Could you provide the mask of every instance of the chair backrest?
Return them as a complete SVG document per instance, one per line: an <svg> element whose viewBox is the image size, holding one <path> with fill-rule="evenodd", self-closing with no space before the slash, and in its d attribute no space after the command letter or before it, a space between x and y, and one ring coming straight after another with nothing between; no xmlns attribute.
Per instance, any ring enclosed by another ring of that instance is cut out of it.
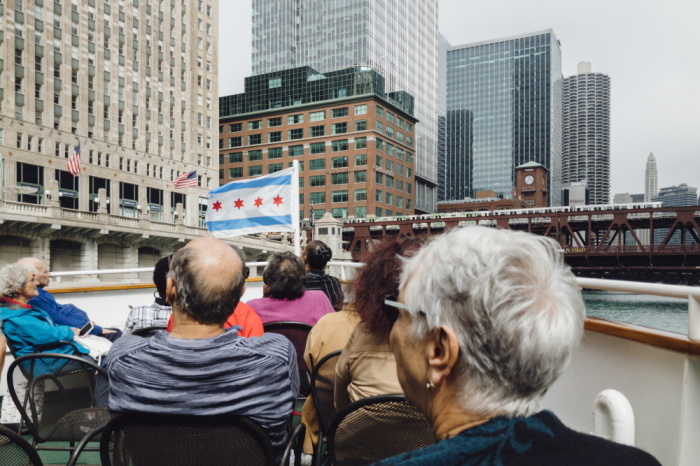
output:
<svg viewBox="0 0 700 466"><path fill-rule="evenodd" d="M0 424L0 463L4 466L26 466L28 465L39 466L43 465L42 461L37 453L34 449L25 439L6 427Z"/></svg>
<svg viewBox="0 0 700 466"><path fill-rule="evenodd" d="M107 372L102 368L78 356L53 353L38 353L23 356L13 361L8 370L8 388L13 401L34 438L35 443L50 441L78 441L90 430L108 421L110 416L106 408L109 384Z"/></svg>
<svg viewBox="0 0 700 466"><path fill-rule="evenodd" d="M279 322L268 322L263 325L264 331L283 335L290 340L295 348L297 356L297 361L300 378L300 393L307 396L310 392L310 384L307 367L304 359L304 355L308 333L313 327L305 322L281 321Z"/></svg>
<svg viewBox="0 0 700 466"><path fill-rule="evenodd" d="M328 439L328 454L333 465L359 465L370 464L395 455L425 447L436 443L431 425L419 410L401 395L382 395L363 399L347 405L336 417L331 424Z"/></svg>
<svg viewBox="0 0 700 466"><path fill-rule="evenodd" d="M311 393L318 414L320 427L321 432L325 434L329 432L331 422L335 417L337 413L334 401L334 388L336 372L336 366L341 354L342 350L337 350L326 355L320 359L313 369L311 376Z"/></svg>
<svg viewBox="0 0 700 466"><path fill-rule="evenodd" d="M159 326L152 326L148 327L145 327L134 330L131 334L137 336L145 338L149 338L156 334L159 330L167 330L167 327Z"/></svg>
<svg viewBox="0 0 700 466"><path fill-rule="evenodd" d="M101 463L106 466L127 466L151 465L188 466L197 464L208 465L271 465L275 463L275 455L271 443L263 430L254 422L244 417L231 415L202 416L143 413L121 413L114 417L103 429L100 447Z"/></svg>

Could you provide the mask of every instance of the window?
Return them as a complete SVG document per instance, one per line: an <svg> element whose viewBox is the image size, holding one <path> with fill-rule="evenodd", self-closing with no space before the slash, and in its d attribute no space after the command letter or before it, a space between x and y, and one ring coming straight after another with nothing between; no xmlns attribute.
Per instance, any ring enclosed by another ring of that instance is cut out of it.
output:
<svg viewBox="0 0 700 466"><path fill-rule="evenodd" d="M247 124L247 129L250 130L261 129L262 127L262 120L257 120L253 121L249 121Z"/></svg>
<svg viewBox="0 0 700 466"><path fill-rule="evenodd" d="M332 216L335 218L347 218L348 214L348 209L347 207L343 207L341 208L333 208L332 211Z"/></svg>
<svg viewBox="0 0 700 466"><path fill-rule="evenodd" d="M262 150L252 150L248 152L248 161L258 161L262 160Z"/></svg>
<svg viewBox="0 0 700 466"><path fill-rule="evenodd" d="M378 117L383 117L384 113L384 109L382 107L378 106L376 106L376 113Z"/></svg>
<svg viewBox="0 0 700 466"><path fill-rule="evenodd" d="M348 129L348 125L347 122L342 122L344 123L340 123L332 124L332 134L334 135L347 133Z"/></svg>
<svg viewBox="0 0 700 466"><path fill-rule="evenodd" d="M383 215L383 211L381 207L376 207L375 210L375 216L378 217L382 217Z"/></svg>
<svg viewBox="0 0 700 466"><path fill-rule="evenodd" d="M346 190L341 190L337 191L332 191L332 202L348 202L348 191Z"/></svg>
<svg viewBox="0 0 700 466"><path fill-rule="evenodd" d="M367 130L367 120L358 120L354 122L355 131L363 131Z"/></svg>
<svg viewBox="0 0 700 466"><path fill-rule="evenodd" d="M273 163L268 165L268 174L273 173L279 171L283 169L283 164L281 163Z"/></svg>
<svg viewBox="0 0 700 466"><path fill-rule="evenodd" d="M309 121L313 122L316 121L321 121L325 119L325 111L318 111L316 112L311 112L309 115Z"/></svg>
<svg viewBox="0 0 700 466"><path fill-rule="evenodd" d="M384 126L382 122L376 121L375 125L376 129L377 132L382 133L384 132Z"/></svg>
<svg viewBox="0 0 700 466"><path fill-rule="evenodd" d="M378 202L383 202L383 191L380 190L376 190L375 193L375 200Z"/></svg>
<svg viewBox="0 0 700 466"><path fill-rule="evenodd" d="M376 183L379 184L383 184L383 177L384 175L380 172L376 172Z"/></svg>
<svg viewBox="0 0 700 466"><path fill-rule="evenodd" d="M368 106L365 104L361 104L363 105L355 105L354 110L355 115L363 115L367 114Z"/></svg>
<svg viewBox="0 0 700 466"><path fill-rule="evenodd" d="M402 191L403 191L403 181L398 179L396 181L396 189Z"/></svg>
<svg viewBox="0 0 700 466"><path fill-rule="evenodd" d="M384 141L380 139L375 139L375 142L376 150L381 151L385 150L384 149Z"/></svg>
<svg viewBox="0 0 700 466"><path fill-rule="evenodd" d="M291 140L295 140L304 138L303 133L303 128L299 128L297 129L292 129L288 131L288 139Z"/></svg>
<svg viewBox="0 0 700 466"><path fill-rule="evenodd" d="M341 108L337 108L332 110L332 118L336 118L348 116L348 107L343 107Z"/></svg>
<svg viewBox="0 0 700 466"><path fill-rule="evenodd" d="M325 135L325 127L324 125L321 125L317 126L312 126L310 129L310 137L320 137Z"/></svg>
<svg viewBox="0 0 700 466"><path fill-rule="evenodd" d="M393 171L393 161L389 160L386 160L386 169L390 171Z"/></svg>
<svg viewBox="0 0 700 466"><path fill-rule="evenodd" d="M282 148L269 148L268 151L268 159L277 159L282 158Z"/></svg>
<svg viewBox="0 0 700 466"><path fill-rule="evenodd" d="M386 186L390 188L393 188L393 182L394 178L392 176L388 176L387 174L386 179Z"/></svg>
<svg viewBox="0 0 700 466"><path fill-rule="evenodd" d="M413 131L413 127L412 124L408 123L406 123L406 132L411 133ZM408 208L408 205L407 206Z"/></svg>
<svg viewBox="0 0 700 466"><path fill-rule="evenodd" d="M325 149L326 145L325 142L321 142L317 143L311 143L310 146L310 153L312 154L316 154L325 153Z"/></svg>
<svg viewBox="0 0 700 466"><path fill-rule="evenodd" d="M405 127L404 126L404 120L398 117L397 117L396 121L396 125L401 128Z"/></svg>
<svg viewBox="0 0 700 466"><path fill-rule="evenodd" d="M365 218L366 216L366 206L355 206L354 209L354 214L355 218Z"/></svg>
<svg viewBox="0 0 700 466"><path fill-rule="evenodd" d="M355 201L366 201L367 199L367 189L365 188L359 188L354 190L354 197Z"/></svg>
<svg viewBox="0 0 700 466"><path fill-rule="evenodd" d="M304 115L302 114L299 114L295 115L289 115L287 118L287 124L290 125L296 124L300 124L304 122Z"/></svg>
<svg viewBox="0 0 700 466"><path fill-rule="evenodd" d="M392 127L387 126L386 129L386 134L388 137L393 139L394 137L394 131Z"/></svg>
<svg viewBox="0 0 700 466"><path fill-rule="evenodd" d="M262 167L261 165L258 165L254 166L249 166L248 169L248 176L257 176L262 174Z"/></svg>
<svg viewBox="0 0 700 466"><path fill-rule="evenodd" d="M243 176L243 167L237 167L233 168L229 168L229 178L233 179L238 178L242 178Z"/></svg>
<svg viewBox="0 0 700 466"><path fill-rule="evenodd" d="M348 173L346 172L344 173L333 173L331 176L331 184L334 185L343 184L347 184L348 182Z"/></svg>
<svg viewBox="0 0 700 466"><path fill-rule="evenodd" d="M391 123L395 122L394 121L394 114L390 112L386 112L386 120Z"/></svg>
<svg viewBox="0 0 700 466"><path fill-rule="evenodd" d="M274 127L281 126L282 124L282 118L280 117L274 117L276 118L272 118L268 119L268 127Z"/></svg>
<svg viewBox="0 0 700 466"><path fill-rule="evenodd" d="M357 154L354 156L355 162L355 166L363 166L367 165L367 155L365 154Z"/></svg>
<svg viewBox="0 0 700 466"><path fill-rule="evenodd" d="M229 132L238 132L242 131L242 123L235 123L233 124L229 124L228 127Z"/></svg>
<svg viewBox="0 0 700 466"><path fill-rule="evenodd" d="M326 175L313 175L309 177L310 186L313 187L325 186L326 184Z"/></svg>
<svg viewBox="0 0 700 466"><path fill-rule="evenodd" d="M406 145L409 147L413 147L413 139L411 137L407 136L406 137Z"/></svg>
<svg viewBox="0 0 700 466"><path fill-rule="evenodd" d="M410 194L411 192L411 183L406 182L405 185L406 183L406 192ZM407 207L409 207L408 205L407 203Z"/></svg>
<svg viewBox="0 0 700 466"><path fill-rule="evenodd" d="M412 176L412 169L407 167L406 170L406 178L409 178L409 180Z"/></svg>
<svg viewBox="0 0 700 466"><path fill-rule="evenodd" d="M367 180L367 171L355 171L354 174L354 182L357 183L365 183Z"/></svg>
<svg viewBox="0 0 700 466"><path fill-rule="evenodd" d="M333 152L342 151L348 150L348 140L346 139L344 140L340 140L332 141L332 150Z"/></svg>
<svg viewBox="0 0 700 466"><path fill-rule="evenodd" d="M280 131L274 131L276 132L272 132L268 133L268 143L278 142L282 141L282 132Z"/></svg>
<svg viewBox="0 0 700 466"><path fill-rule="evenodd" d="M346 156L343 156L339 157L333 157L332 160L332 168L343 168L348 167L348 157Z"/></svg>
<svg viewBox="0 0 700 466"><path fill-rule="evenodd" d="M300 145L296 146L289 146L288 149L288 154L290 157L293 156L300 156L304 155L304 147L303 145Z"/></svg>
<svg viewBox="0 0 700 466"><path fill-rule="evenodd" d="M398 163L396 165L396 172L399 176L403 176L404 174L404 168L402 164Z"/></svg>
<svg viewBox="0 0 700 466"><path fill-rule="evenodd" d="M313 192L309 194L310 203L313 204L320 204L325 203L325 192Z"/></svg>
<svg viewBox="0 0 700 466"><path fill-rule="evenodd" d="M326 166L326 160L324 159L315 159L310 161L310 170L325 170Z"/></svg>
<svg viewBox="0 0 700 466"><path fill-rule="evenodd" d="M354 142L355 144L355 149L362 149L367 147L367 138L365 137L358 137L360 138L355 138Z"/></svg>
<svg viewBox="0 0 700 466"><path fill-rule="evenodd" d="M403 133L397 131L395 135L398 142L403 143L404 138Z"/></svg>
<svg viewBox="0 0 700 466"><path fill-rule="evenodd" d="M242 146L242 137L232 137L230 138L229 139L229 148Z"/></svg>
<svg viewBox="0 0 700 466"><path fill-rule="evenodd" d="M280 77L273 77L269 79L268 84L268 88L272 89L274 88L278 88L282 86L282 78Z"/></svg>
<svg viewBox="0 0 700 466"><path fill-rule="evenodd" d="M375 159L375 166L382 167L383 163L383 159L382 157L377 155Z"/></svg>
<svg viewBox="0 0 700 466"><path fill-rule="evenodd" d="M260 134L253 134L248 136L248 145L257 145L262 143L262 135Z"/></svg>

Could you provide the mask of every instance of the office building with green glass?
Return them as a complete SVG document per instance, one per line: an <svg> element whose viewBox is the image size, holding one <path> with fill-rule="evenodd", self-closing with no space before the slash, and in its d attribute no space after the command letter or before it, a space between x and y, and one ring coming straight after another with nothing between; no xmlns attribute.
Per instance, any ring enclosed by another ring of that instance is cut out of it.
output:
<svg viewBox="0 0 700 466"><path fill-rule="evenodd" d="M513 198L515 184L515 167L530 162L540 163L548 169L550 174L549 196L551 205L559 205L561 190L561 160L562 80L560 43L551 29L540 32L452 47L447 50L447 97L445 173L440 182L445 185L441 200L456 200L473 197L477 191L493 190L502 198Z"/></svg>

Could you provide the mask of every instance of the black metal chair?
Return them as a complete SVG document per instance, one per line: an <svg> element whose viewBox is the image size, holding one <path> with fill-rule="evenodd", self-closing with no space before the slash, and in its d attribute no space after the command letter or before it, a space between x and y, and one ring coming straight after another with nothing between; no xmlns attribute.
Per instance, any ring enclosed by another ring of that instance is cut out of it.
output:
<svg viewBox="0 0 700 466"><path fill-rule="evenodd" d="M332 465L362 465L371 464L386 458L434 444L435 440L431 425L419 410L401 395L383 395L358 400L345 407L332 422L328 438L328 455Z"/></svg>
<svg viewBox="0 0 700 466"><path fill-rule="evenodd" d="M100 450L101 461L104 466L150 466L154 465L187 466L198 464L211 466L236 464L241 465L275 465L275 455L272 445L264 431L253 421L244 417L231 415L202 416L143 413L121 413L114 417L103 429Z"/></svg>
<svg viewBox="0 0 700 466"><path fill-rule="evenodd" d="M77 443L91 430L107 422L110 416L107 410L108 390L109 386L107 372L102 368L78 356L54 353L38 353L23 356L13 361L8 370L8 387L10 395L33 439L33 446L37 449L72 451ZM41 445L47 442L68 442L69 446L51 446Z"/></svg>
<svg viewBox="0 0 700 466"><path fill-rule="evenodd" d="M311 396L318 415L319 425L319 435L314 454L314 463L320 465L324 452L323 447L330 429L330 426L337 413L334 402L334 390L336 371L336 366L341 354L342 350L337 350L326 355L320 359L313 369L311 376Z"/></svg>
<svg viewBox="0 0 700 466"><path fill-rule="evenodd" d="M145 327L137 329L132 332L132 335L139 336L145 338L149 338L156 334L159 330L167 330L167 327L159 326L151 326L149 327Z"/></svg>
<svg viewBox="0 0 700 466"><path fill-rule="evenodd" d="M6 427L0 424L0 464L4 466L42 466L43 464L39 456L32 446L23 438L19 435Z"/></svg>
<svg viewBox="0 0 700 466"><path fill-rule="evenodd" d="M310 382L309 375L306 364L304 360L304 355L308 334L312 327L308 323L288 321L282 321L278 322L268 322L263 325L265 332L275 333L283 335L291 341L296 350L298 367L300 380L300 395L305 398L310 392Z"/></svg>

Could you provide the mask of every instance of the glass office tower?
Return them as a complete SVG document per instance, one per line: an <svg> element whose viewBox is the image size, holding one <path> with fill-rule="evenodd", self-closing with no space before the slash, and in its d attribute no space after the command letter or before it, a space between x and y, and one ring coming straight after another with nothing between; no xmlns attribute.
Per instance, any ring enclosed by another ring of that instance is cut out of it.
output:
<svg viewBox="0 0 700 466"><path fill-rule="evenodd" d="M438 0L253 0L253 37L252 70L257 75L308 65L322 73L357 66L373 68L386 77L386 92L405 91L415 97L415 115L419 121L416 127L416 211L432 212L436 209L438 108Z"/></svg>
<svg viewBox="0 0 700 466"><path fill-rule="evenodd" d="M476 191L493 190L504 198L512 198L515 184L514 168L528 162L537 162L548 168L550 175L550 203L559 206L561 190L561 105L562 77L560 44L551 29L540 32L452 47L447 51L447 129L445 178L441 182L445 184L444 200L456 200L474 196Z"/></svg>

